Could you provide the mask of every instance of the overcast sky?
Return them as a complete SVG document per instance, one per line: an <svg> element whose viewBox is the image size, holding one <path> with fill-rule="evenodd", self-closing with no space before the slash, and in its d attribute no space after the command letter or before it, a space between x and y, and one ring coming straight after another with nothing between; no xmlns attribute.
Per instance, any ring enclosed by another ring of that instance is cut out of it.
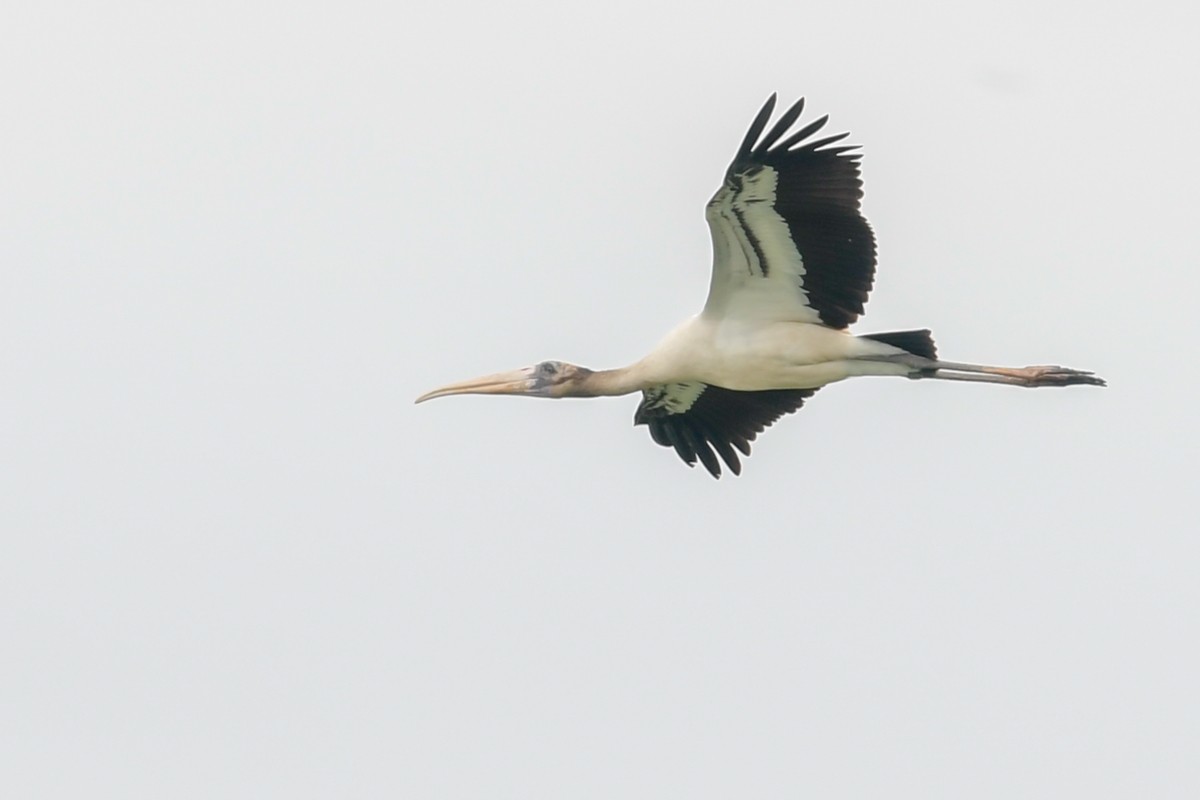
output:
<svg viewBox="0 0 1200 800"><path fill-rule="evenodd" d="M1190 798L1200 795L1197 363L1199 75L1194 16L1184 3L890 3L364 3L49 3L7 10L0 56L0 302L3 474L0 561L0 792L9 797L691 798ZM867 378L829 387L759 439L741 477L713 481L630 425L637 397L559 402L469 396L413 406L414 396L443 383L555 357L599 369L631 363L704 301L711 253L702 211L756 111L773 90L864 146L865 208L879 239L879 275L860 331L931 327L946 359L1015 365L1055 363L1098 371L1111 386L1045 390Z"/></svg>

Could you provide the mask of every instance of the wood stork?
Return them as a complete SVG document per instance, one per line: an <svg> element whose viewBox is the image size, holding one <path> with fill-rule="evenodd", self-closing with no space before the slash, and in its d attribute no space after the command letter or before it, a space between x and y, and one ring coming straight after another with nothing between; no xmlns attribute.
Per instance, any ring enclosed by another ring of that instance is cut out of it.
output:
<svg viewBox="0 0 1200 800"><path fill-rule="evenodd" d="M847 329L863 312L875 271L876 249L872 230L860 212L861 187L858 145L834 145L849 134L810 139L829 120L826 115L789 134L804 108L802 97L762 136L777 102L772 94L753 121L706 212L714 253L709 295L702 311L675 329L644 358L625 368L596 371L557 360L447 385L418 397L416 402L457 394L505 394L555 398L611 396L643 392L633 422L647 425L654 442L673 449L691 467L699 460L715 478L721 476L721 460L737 475L756 435L784 415L795 411L822 386L850 377L870 375L994 383L1030 387L1106 384L1092 373L1057 366L999 367L939 360L929 330L852 335Z"/></svg>

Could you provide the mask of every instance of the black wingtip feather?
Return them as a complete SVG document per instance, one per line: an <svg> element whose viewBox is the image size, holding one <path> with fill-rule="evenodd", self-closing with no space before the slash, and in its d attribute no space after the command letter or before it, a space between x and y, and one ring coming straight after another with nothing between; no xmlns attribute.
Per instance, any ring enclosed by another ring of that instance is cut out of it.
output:
<svg viewBox="0 0 1200 800"><path fill-rule="evenodd" d="M688 441L686 429L682 426L665 426L665 431L670 443L679 455L689 466L693 466L696 462L696 453Z"/></svg>
<svg viewBox="0 0 1200 800"><path fill-rule="evenodd" d="M716 457L709 447L705 437L695 429L693 425L684 424L679 426L679 430L692 452L697 456L707 470L715 477L720 478L720 465Z"/></svg>
<svg viewBox="0 0 1200 800"><path fill-rule="evenodd" d="M765 136L761 140L754 149L754 154L760 154L769 150L774 144L791 126L802 113L804 106L804 97L795 102L780 118Z"/></svg>
<svg viewBox="0 0 1200 800"><path fill-rule="evenodd" d="M825 146L844 139L849 136L849 132L843 132L843 133L816 140L805 145L804 150L816 151Z"/></svg>
<svg viewBox="0 0 1200 800"><path fill-rule="evenodd" d="M723 441L718 438L709 437L709 440L716 449L718 453L735 476L740 475L741 469L741 464L737 454L728 442Z"/></svg>
<svg viewBox="0 0 1200 800"><path fill-rule="evenodd" d="M777 101L777 93L772 93L752 123L739 149L735 162L751 155L753 146L764 129L772 113Z"/></svg>
<svg viewBox="0 0 1200 800"><path fill-rule="evenodd" d="M785 151L822 128L829 121L829 115L825 115L810 123L780 143L776 149Z"/></svg>

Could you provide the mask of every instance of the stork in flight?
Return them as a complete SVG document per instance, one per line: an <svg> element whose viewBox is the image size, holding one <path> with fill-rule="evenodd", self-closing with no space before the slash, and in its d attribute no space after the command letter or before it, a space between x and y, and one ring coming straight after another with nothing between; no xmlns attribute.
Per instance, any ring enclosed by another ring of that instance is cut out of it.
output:
<svg viewBox="0 0 1200 800"><path fill-rule="evenodd" d="M1092 373L1057 366L999 367L939 360L929 329L857 335L847 329L863 312L875 271L876 249L872 230L860 212L861 187L858 146L834 145L849 134L810 139L829 120L826 115L789 134L804 108L800 99L763 135L777 101L772 94L753 121L706 212L714 253L709 295L701 313L680 325L644 358L624 368L596 371L564 362L548 361L522 369L450 384L422 395L415 402L456 394L505 394L555 398L612 396L643 392L633 422L647 425L654 442L673 449L691 467L699 460L714 477L720 478L722 460L735 475L741 473L738 452L747 457L756 435L783 415L795 411L822 386L851 377L869 375L995 383L1029 387L1106 384Z"/></svg>

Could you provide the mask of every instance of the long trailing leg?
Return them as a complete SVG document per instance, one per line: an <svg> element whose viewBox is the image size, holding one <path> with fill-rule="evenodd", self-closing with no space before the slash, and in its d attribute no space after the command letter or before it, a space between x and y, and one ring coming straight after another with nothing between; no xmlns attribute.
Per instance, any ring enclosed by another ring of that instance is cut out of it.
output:
<svg viewBox="0 0 1200 800"><path fill-rule="evenodd" d="M938 361L931 374L923 369L908 377L916 379L927 378L949 380L989 382L1029 387L1084 385L1106 386L1106 381L1092 372L1051 365L1043 365L1012 368Z"/></svg>
<svg viewBox="0 0 1200 800"><path fill-rule="evenodd" d="M1107 382L1092 372L1051 365L1030 366L1018 368L972 364L929 359L909 354L885 357L885 360L901 363L913 368L907 376L912 379L934 379L994 383L1028 387L1086 385L1105 386Z"/></svg>

